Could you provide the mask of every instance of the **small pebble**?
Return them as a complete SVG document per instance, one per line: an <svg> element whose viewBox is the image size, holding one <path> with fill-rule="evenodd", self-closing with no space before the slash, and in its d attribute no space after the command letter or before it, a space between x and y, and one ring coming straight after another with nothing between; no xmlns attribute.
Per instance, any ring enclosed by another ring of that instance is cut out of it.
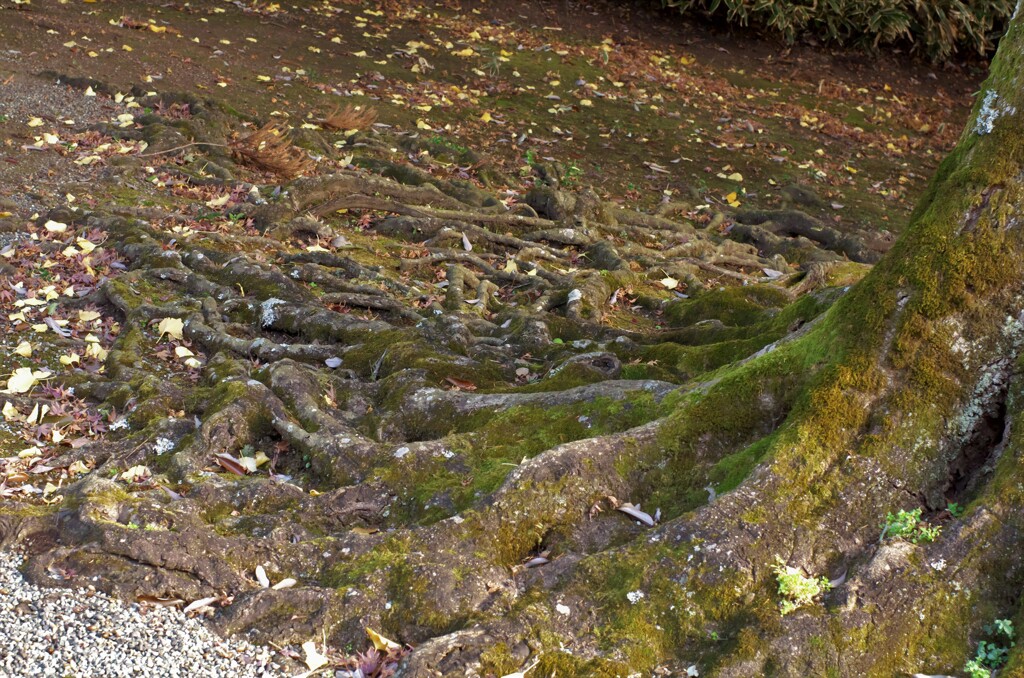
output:
<svg viewBox="0 0 1024 678"><path fill-rule="evenodd" d="M43 589L28 583L19 572L23 557L15 553L0 551L0 677L72 676L79 678L112 678L144 676L186 676L190 678L267 678L286 675L274 661L273 650L252 645L246 641L220 638L196 618L188 618L176 609L168 607L143 607L138 604L121 602L95 590L77 589Z"/></svg>

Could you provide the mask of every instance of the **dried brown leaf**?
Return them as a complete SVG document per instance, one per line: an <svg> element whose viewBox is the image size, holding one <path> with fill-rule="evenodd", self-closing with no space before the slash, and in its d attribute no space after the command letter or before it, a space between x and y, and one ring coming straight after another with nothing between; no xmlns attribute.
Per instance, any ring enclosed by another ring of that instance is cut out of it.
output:
<svg viewBox="0 0 1024 678"><path fill-rule="evenodd" d="M305 151L291 143L287 128L277 123L269 123L251 134L231 142L230 146L235 159L242 163L260 170L272 173L286 180L305 174L312 170L315 164Z"/></svg>
<svg viewBox="0 0 1024 678"><path fill-rule="evenodd" d="M322 126L331 130L361 130L369 127L377 120L378 114L374 108L358 108L348 104L343 108L337 107L327 116L319 121Z"/></svg>

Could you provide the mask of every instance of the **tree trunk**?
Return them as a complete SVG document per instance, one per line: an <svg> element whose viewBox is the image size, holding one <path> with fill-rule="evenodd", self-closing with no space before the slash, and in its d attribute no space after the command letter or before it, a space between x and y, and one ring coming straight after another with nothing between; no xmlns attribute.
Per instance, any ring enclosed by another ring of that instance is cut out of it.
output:
<svg viewBox="0 0 1024 678"><path fill-rule="evenodd" d="M1024 327L1024 20L1019 7L957 147L941 166L904 237L870 274L800 338L730 370L658 424L653 440L638 436L638 450L617 452L627 459L645 458L644 445L654 446L672 461L658 482L669 483L714 463L762 460L737 488L623 546L585 557L567 573L529 579L551 593L519 603L515 620L494 620L422 645L409 660L410 675L428 675L454 656L473 657L470 647L504 648L539 639L547 651L532 675L626 674L665 665L681 676L693 665L705 676L884 676L957 673L972 656L983 627L999 617L1024 622L1021 604L1024 564L1024 437L1020 423L1024 397L1020 358ZM819 603L780 615L775 558L814 577L825 576L836 584ZM887 513L916 509L942 533L930 544L881 537ZM795 368L810 374L794 395L779 379ZM749 423L760 412L783 410L786 419L778 426ZM1001 675L1024 675L1020 645ZM961 518L947 512L949 502L967 508ZM539 511L524 503L519 510L543 522ZM732 403L729 407L702 408L700 403ZM714 424L692 419L715 416Z"/></svg>

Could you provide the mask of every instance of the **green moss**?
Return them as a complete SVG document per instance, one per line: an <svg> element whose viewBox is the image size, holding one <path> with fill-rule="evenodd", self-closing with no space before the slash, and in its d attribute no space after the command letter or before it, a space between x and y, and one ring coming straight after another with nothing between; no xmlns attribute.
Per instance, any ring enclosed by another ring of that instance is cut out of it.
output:
<svg viewBox="0 0 1024 678"><path fill-rule="evenodd" d="M397 464L378 469L377 476L399 492L397 516L424 524L450 516L452 510L462 511L498 488L510 472L525 459L564 443L628 429L656 418L668 411L667 406L655 403L651 394L640 391L621 401L605 398L555 407L518 406L498 413L482 412L461 421L453 421L442 426L454 428L455 432L446 439L446 447L452 454L451 460L440 457L416 461L415 466Z"/></svg>
<svg viewBox="0 0 1024 678"><path fill-rule="evenodd" d="M405 567L405 562L408 552L408 539L403 537L393 536L382 540L365 553L350 560L340 560L329 567L320 578L323 585L332 588L345 588L359 585L372 575L387 576L392 568Z"/></svg>
<svg viewBox="0 0 1024 678"><path fill-rule="evenodd" d="M715 320L730 326L746 326L767 320L790 302L790 296L783 290L765 285L749 285L723 288L702 293L694 298L670 303L665 307L665 316L673 326L690 326L702 321Z"/></svg>
<svg viewBox="0 0 1024 678"><path fill-rule="evenodd" d="M480 656L481 672L484 675L492 674L496 676L504 676L517 670L519 663L512 655L507 643L499 642L484 650Z"/></svg>

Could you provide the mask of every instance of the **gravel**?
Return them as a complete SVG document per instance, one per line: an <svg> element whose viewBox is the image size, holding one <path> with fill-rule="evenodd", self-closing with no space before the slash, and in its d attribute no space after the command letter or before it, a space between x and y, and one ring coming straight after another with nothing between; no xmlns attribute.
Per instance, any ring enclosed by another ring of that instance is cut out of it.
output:
<svg viewBox="0 0 1024 678"><path fill-rule="evenodd" d="M28 583L19 572L22 556L4 551L0 559L0 677L23 677L66 676L108 678L135 676L237 678L284 675L273 661L273 651L239 640L226 640L219 637L194 618L188 618L176 609L123 603L92 589L44 589Z"/></svg>

